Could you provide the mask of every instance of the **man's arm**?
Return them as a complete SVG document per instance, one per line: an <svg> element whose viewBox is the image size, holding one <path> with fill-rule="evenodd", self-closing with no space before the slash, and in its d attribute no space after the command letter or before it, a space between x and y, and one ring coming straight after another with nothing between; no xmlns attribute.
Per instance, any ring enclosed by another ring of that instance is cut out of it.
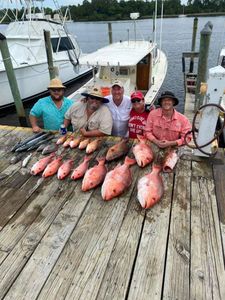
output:
<svg viewBox="0 0 225 300"><path fill-rule="evenodd" d="M71 124L71 120L68 119L64 119L64 124L66 128Z"/></svg>
<svg viewBox="0 0 225 300"><path fill-rule="evenodd" d="M32 115L29 115L29 119L32 127L33 132L36 133L42 131L42 130L38 125L38 118Z"/></svg>
<svg viewBox="0 0 225 300"><path fill-rule="evenodd" d="M86 129L82 128L81 127L80 131L82 135L82 136L87 137L98 137L105 136L106 134L97 129L98 130L94 130L88 131Z"/></svg>

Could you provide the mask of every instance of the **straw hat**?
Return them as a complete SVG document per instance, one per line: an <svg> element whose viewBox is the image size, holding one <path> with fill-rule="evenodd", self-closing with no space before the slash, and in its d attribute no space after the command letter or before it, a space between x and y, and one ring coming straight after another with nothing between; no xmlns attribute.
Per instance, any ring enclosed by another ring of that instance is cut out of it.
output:
<svg viewBox="0 0 225 300"><path fill-rule="evenodd" d="M67 88L62 84L62 82L59 78L55 78L51 80L49 85L48 88L49 89L54 88L61 89L59 88L63 89Z"/></svg>
<svg viewBox="0 0 225 300"><path fill-rule="evenodd" d="M172 92L168 91L165 91L165 93L164 91L158 99L158 105L162 106L161 105L161 101L166 98L169 98L174 100L174 104L172 105L176 106L179 102L179 101Z"/></svg>
<svg viewBox="0 0 225 300"><path fill-rule="evenodd" d="M89 93L81 93L81 95L87 97L91 97L101 101L104 103L108 103L110 101L106 98L104 98L102 92L100 88L96 86L94 86Z"/></svg>

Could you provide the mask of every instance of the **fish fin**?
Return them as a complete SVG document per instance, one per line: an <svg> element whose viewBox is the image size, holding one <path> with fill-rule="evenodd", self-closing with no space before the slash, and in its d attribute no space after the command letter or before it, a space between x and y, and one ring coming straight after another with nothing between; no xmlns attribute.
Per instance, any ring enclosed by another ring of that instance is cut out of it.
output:
<svg viewBox="0 0 225 300"><path fill-rule="evenodd" d="M137 139L141 142L147 143L146 142L147 140L144 136L137 134Z"/></svg>
<svg viewBox="0 0 225 300"><path fill-rule="evenodd" d="M136 160L131 158L127 156L125 158L124 164L128 165L129 166L134 165L136 162Z"/></svg>
<svg viewBox="0 0 225 300"><path fill-rule="evenodd" d="M97 157L96 159L100 165L100 163L104 164L106 159L105 157Z"/></svg>

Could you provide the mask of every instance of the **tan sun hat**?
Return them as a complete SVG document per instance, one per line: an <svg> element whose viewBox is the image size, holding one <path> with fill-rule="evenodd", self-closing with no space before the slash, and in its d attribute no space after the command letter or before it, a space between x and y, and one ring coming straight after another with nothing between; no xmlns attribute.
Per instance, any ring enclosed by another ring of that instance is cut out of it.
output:
<svg viewBox="0 0 225 300"><path fill-rule="evenodd" d="M120 80L116 79L112 84L111 87L118 86L121 88L123 88L123 84Z"/></svg>
<svg viewBox="0 0 225 300"><path fill-rule="evenodd" d="M49 89L54 88L58 88L59 90L59 88L63 89L67 88L62 84L62 82L59 78L55 78L51 80L49 85L48 88Z"/></svg>
<svg viewBox="0 0 225 300"><path fill-rule="evenodd" d="M110 101L106 98L104 98L100 87L96 86L94 86L91 90L90 92L85 93L81 93L82 96L88 97L92 97L98 100L100 100L104 103L108 103Z"/></svg>

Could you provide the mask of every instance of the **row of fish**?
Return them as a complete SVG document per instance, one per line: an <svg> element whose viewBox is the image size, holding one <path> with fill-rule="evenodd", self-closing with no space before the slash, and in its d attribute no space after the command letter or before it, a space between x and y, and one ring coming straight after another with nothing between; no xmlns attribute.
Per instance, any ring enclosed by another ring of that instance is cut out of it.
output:
<svg viewBox="0 0 225 300"><path fill-rule="evenodd" d="M88 169L91 156L85 156L83 162L78 167L73 170L71 177L72 180L76 180L83 177L82 186L82 191L87 191L96 187L102 183L101 193L104 200L110 200L122 194L130 185L132 181L130 166L136 163L136 160L126 156L124 164L119 164L112 170L108 172L105 163L105 158L97 158L98 164L93 167ZM163 195L164 188L163 187L163 181L161 176L162 166L154 164L150 173L139 179L138 184L138 190L137 197L142 207L146 209L151 207L160 200ZM57 158L53 152L50 156L43 158L36 163L34 165L31 170L31 174L36 175L43 171L42 177L48 177L57 173L58 179L63 179L69 175L72 169L74 161L70 159L66 160L63 164L61 155ZM169 164L174 156L171 151L171 155L167 155Z"/></svg>

